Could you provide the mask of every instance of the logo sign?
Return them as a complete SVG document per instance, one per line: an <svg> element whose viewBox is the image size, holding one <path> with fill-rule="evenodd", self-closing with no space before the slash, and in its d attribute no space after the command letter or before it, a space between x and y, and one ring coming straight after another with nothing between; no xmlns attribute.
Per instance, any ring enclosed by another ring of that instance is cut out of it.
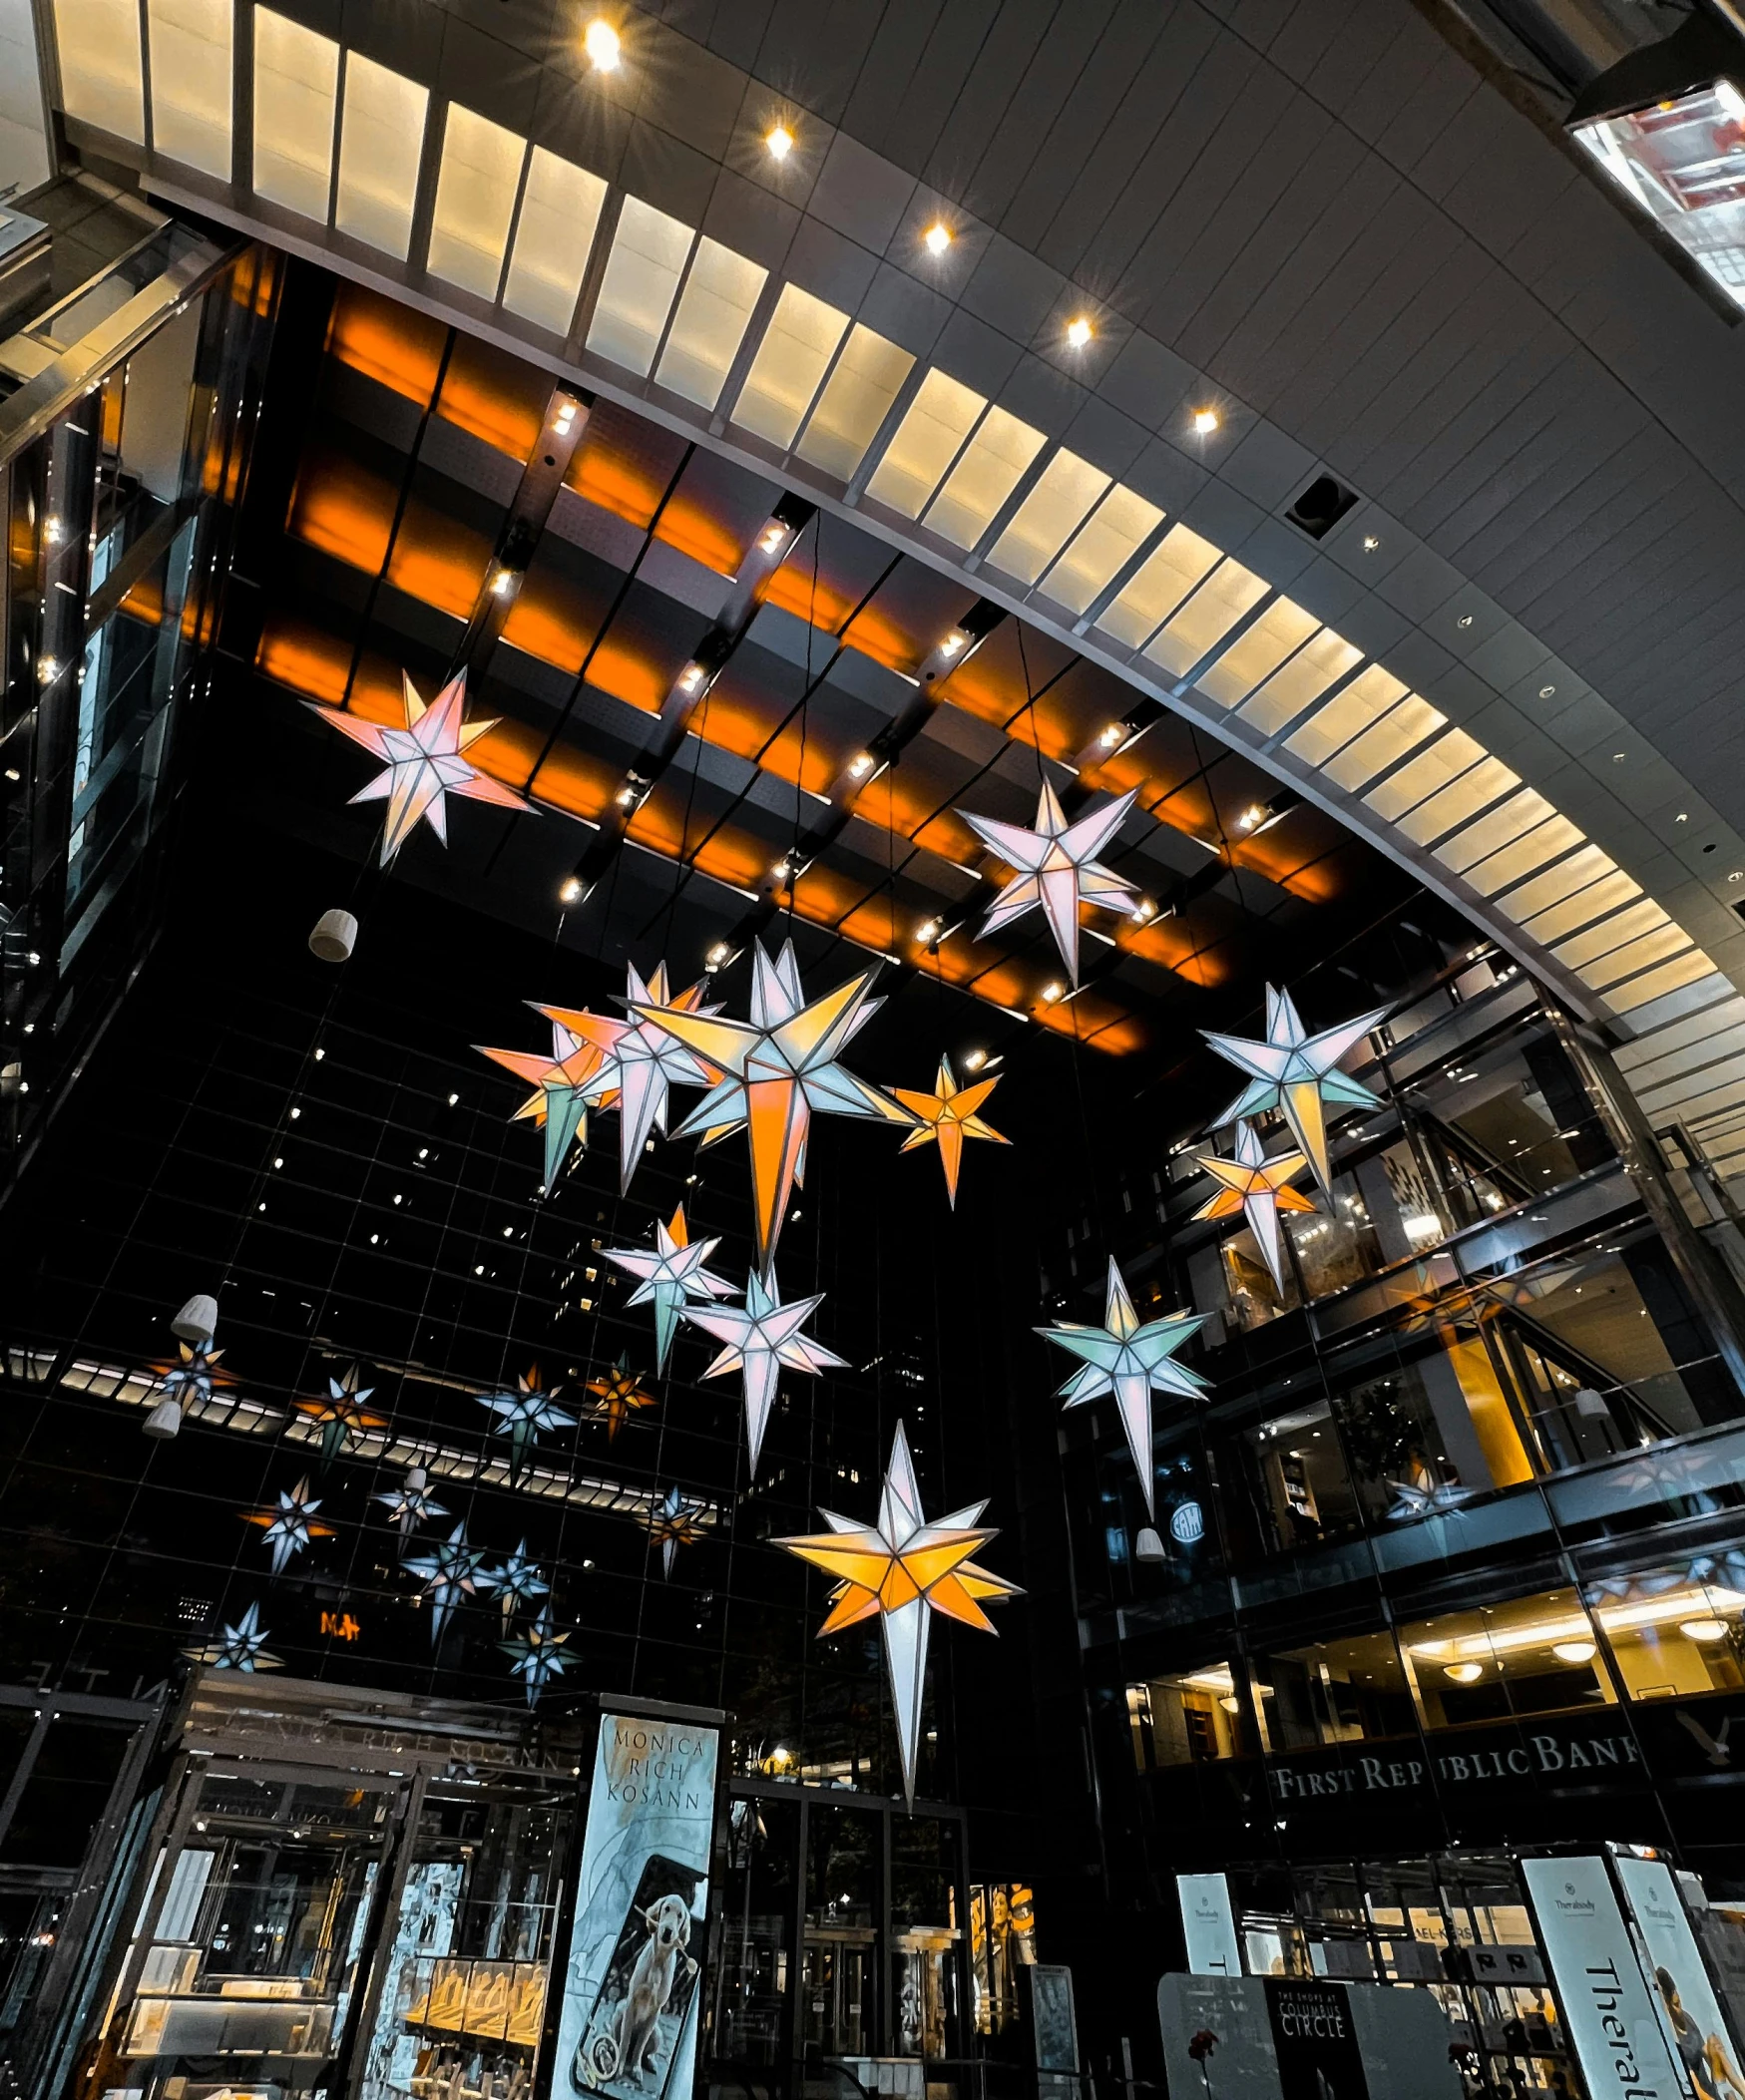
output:
<svg viewBox="0 0 1745 2100"><path fill-rule="evenodd" d="M1227 1879L1221 1873L1176 1876L1178 1896L1185 1935L1188 1970L1195 1974L1239 1976L1243 1970Z"/></svg>
<svg viewBox="0 0 1745 2100"><path fill-rule="evenodd" d="M355 1642L361 1634L361 1625L349 1611L341 1612L322 1610L320 1614L320 1633L325 1637L341 1639L347 1642Z"/></svg>
<svg viewBox="0 0 1745 2100"><path fill-rule="evenodd" d="M1686 2088L1673 2067L1652 1999L1602 1858L1524 1859L1522 1869L1563 2016L1591 2100L1674 2100Z"/></svg>
<svg viewBox="0 0 1745 2100"><path fill-rule="evenodd" d="M1651 1983L1660 2001L1662 2024L1674 2052L1698 2093L1718 2091L1733 2081L1724 2066L1737 2061L1737 2044L1723 2016L1672 1874L1664 1863L1619 1856L1614 1865L1647 1952Z"/></svg>
<svg viewBox="0 0 1745 2100"><path fill-rule="evenodd" d="M1283 2100L1368 2100L1368 2087L1348 1994L1342 1986L1292 1978L1269 1977L1265 1979L1267 2005L1279 2070L1279 2089Z"/></svg>
<svg viewBox="0 0 1745 2100"><path fill-rule="evenodd" d="M1204 1522L1202 1509L1198 1500L1188 1500L1177 1505L1169 1518L1169 1529L1175 1540L1184 1546L1196 1543L1204 1534Z"/></svg>
<svg viewBox="0 0 1745 2100"><path fill-rule="evenodd" d="M716 1728L669 1717L658 1720L603 1713L589 1800L551 2088L552 2100L654 2100L689 2095L694 2075L702 1988L709 1858L714 1820L719 1741Z"/></svg>

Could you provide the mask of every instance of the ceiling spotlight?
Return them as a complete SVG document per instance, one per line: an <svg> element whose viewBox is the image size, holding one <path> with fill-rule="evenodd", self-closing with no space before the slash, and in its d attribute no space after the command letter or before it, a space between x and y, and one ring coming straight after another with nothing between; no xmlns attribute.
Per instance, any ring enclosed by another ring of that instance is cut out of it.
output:
<svg viewBox="0 0 1745 2100"><path fill-rule="evenodd" d="M621 53L621 42L617 29L603 18L597 18L587 26L584 37L584 50L597 72L611 72L619 69Z"/></svg>
<svg viewBox="0 0 1745 2100"><path fill-rule="evenodd" d="M783 125L778 124L766 135L765 145L772 158L779 162L786 160L794 145L793 134Z"/></svg>
<svg viewBox="0 0 1745 2100"><path fill-rule="evenodd" d="M1126 733L1125 724L1120 722L1109 722L1099 733L1098 741L1104 749L1112 749L1122 741Z"/></svg>
<svg viewBox="0 0 1745 2100"><path fill-rule="evenodd" d="M1727 879L1729 883L1737 883L1745 879L1745 870L1734 870L1729 873Z"/></svg>
<svg viewBox="0 0 1745 2100"><path fill-rule="evenodd" d="M1555 684L1545 684L1538 689L1538 698L1547 699L1555 695L1556 689Z"/></svg>
<svg viewBox="0 0 1745 2100"><path fill-rule="evenodd" d="M679 688L687 694L694 694L702 684L703 674L701 666L693 662L688 664L680 674L677 681Z"/></svg>
<svg viewBox="0 0 1745 2100"><path fill-rule="evenodd" d="M1204 436L1214 432L1220 427L1220 418L1216 410L1208 407L1194 411L1192 418L1192 427L1195 433Z"/></svg>
<svg viewBox="0 0 1745 2100"><path fill-rule="evenodd" d="M561 902L567 905L572 905L582 900L583 886L579 877L573 873L562 883L559 894Z"/></svg>
<svg viewBox="0 0 1745 2100"><path fill-rule="evenodd" d="M960 630L952 630L940 643L940 653L949 659L953 657L967 645L967 637Z"/></svg>
<svg viewBox="0 0 1745 2100"><path fill-rule="evenodd" d="M938 939L940 932L940 925L938 919L930 919L917 929L915 938L922 946L930 945Z"/></svg>
<svg viewBox="0 0 1745 2100"><path fill-rule="evenodd" d="M1711 1644L1724 1640L1728 1630L1724 1622L1714 1617L1702 1617L1678 1622L1678 1631L1687 1638L1700 1644Z"/></svg>
<svg viewBox="0 0 1745 2100"><path fill-rule="evenodd" d="M1619 764L1625 763L1627 754L1621 751L1612 753L1612 763Z"/></svg>
<svg viewBox="0 0 1745 2100"><path fill-rule="evenodd" d="M874 761L870 753L862 751L851 760L847 769L851 778L858 780L863 778L871 770Z"/></svg>
<svg viewBox="0 0 1745 2100"><path fill-rule="evenodd" d="M953 235L950 229L941 221L937 220L927 228L923 237L926 246L931 253L937 256L943 254L952 243Z"/></svg>
<svg viewBox="0 0 1745 2100"><path fill-rule="evenodd" d="M493 594L500 599L508 596L514 583L514 572L506 567L500 567L493 576L490 587Z"/></svg>
<svg viewBox="0 0 1745 2100"><path fill-rule="evenodd" d="M1066 333L1069 345L1075 348L1083 348L1091 341L1093 333L1091 324L1089 319L1079 315L1069 322Z"/></svg>
<svg viewBox="0 0 1745 2100"><path fill-rule="evenodd" d="M61 521L57 516L51 515L44 522L43 536L45 544L50 547L60 546L64 536L64 529Z"/></svg>
<svg viewBox="0 0 1745 2100"><path fill-rule="evenodd" d="M728 944L723 941L717 941L708 950L705 959L706 966L712 970L720 968L729 960L731 952Z"/></svg>
<svg viewBox="0 0 1745 2100"><path fill-rule="evenodd" d="M1057 980L1044 987L1040 997L1044 1004L1058 1004L1065 996L1066 987Z"/></svg>
<svg viewBox="0 0 1745 2100"><path fill-rule="evenodd" d="M1372 553L1378 550L1381 544L1379 537L1372 535L1368 535L1363 538L1362 545L1364 551Z"/></svg>
<svg viewBox="0 0 1745 2100"><path fill-rule="evenodd" d="M1551 1653L1560 1660L1572 1665L1579 1665L1590 1661L1596 1651L1595 1642L1584 1640L1571 1640L1552 1644Z"/></svg>
<svg viewBox="0 0 1745 2100"><path fill-rule="evenodd" d="M1244 831L1251 831L1265 819L1266 811L1258 805L1252 805L1241 813L1237 820L1237 827Z"/></svg>
<svg viewBox="0 0 1745 2100"><path fill-rule="evenodd" d="M566 401L559 410L554 422L554 428L557 435L561 437L568 435L578 411L578 404L573 401Z"/></svg>
<svg viewBox="0 0 1745 2100"><path fill-rule="evenodd" d="M56 658L52 655L46 655L39 659L38 670L39 683L46 685L54 680L58 674L60 667Z"/></svg>
<svg viewBox="0 0 1745 2100"><path fill-rule="evenodd" d="M1687 812L1680 812L1675 815L1674 822L1681 824L1686 823L1690 820Z"/></svg>
<svg viewBox="0 0 1745 2100"><path fill-rule="evenodd" d="M963 1061L966 1069L973 1072L981 1069L987 1060L987 1050L978 1048L970 1050L965 1054Z"/></svg>
<svg viewBox="0 0 1745 2100"><path fill-rule="evenodd" d="M778 552L784 543L787 536L787 528L779 523L772 523L761 536L760 544L764 552L771 554Z"/></svg>
<svg viewBox="0 0 1745 2100"><path fill-rule="evenodd" d="M1483 1676L1483 1666L1476 1662L1462 1662L1447 1666L1444 1673L1452 1680L1463 1685L1477 1682Z"/></svg>
<svg viewBox="0 0 1745 2100"><path fill-rule="evenodd" d="M1157 908L1154 902L1148 898L1140 898L1135 904L1132 914L1135 923L1144 924L1155 916Z"/></svg>

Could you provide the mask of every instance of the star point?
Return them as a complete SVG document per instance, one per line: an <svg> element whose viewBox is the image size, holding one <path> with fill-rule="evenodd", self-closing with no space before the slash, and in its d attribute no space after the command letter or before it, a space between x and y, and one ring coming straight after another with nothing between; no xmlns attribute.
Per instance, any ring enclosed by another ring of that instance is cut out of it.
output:
<svg viewBox="0 0 1745 2100"><path fill-rule="evenodd" d="M1034 828L960 812L988 849L1015 871L986 916L981 933L985 937L1040 905L1075 986L1079 983L1080 906L1089 903L1129 915L1137 906L1137 888L1099 863L1095 856L1107 847L1134 804L1138 790L1131 789L1070 823L1052 783L1043 780Z"/></svg>
<svg viewBox="0 0 1745 2100"><path fill-rule="evenodd" d="M594 1044L582 1042L569 1027L552 1018L553 1049L550 1056L474 1045L474 1049L536 1089L515 1112L513 1120L531 1120L544 1131L545 1188L551 1192L573 1144L586 1148L588 1137L588 1112L591 1107L610 1107L618 1097L608 1058Z"/></svg>
<svg viewBox="0 0 1745 2100"><path fill-rule="evenodd" d="M453 1608L465 1597L476 1594L478 1571L485 1555L467 1545L465 1519L458 1522L447 1539L434 1543L424 1554L401 1562L405 1571L418 1577L432 1608L432 1646L437 1645Z"/></svg>
<svg viewBox="0 0 1745 2100"><path fill-rule="evenodd" d="M661 1547L663 1579L669 1579L678 1547L695 1543L704 1535L700 1521L707 1509L703 1502L686 1499L675 1485L667 1487L661 1500L651 1507L646 1522L652 1542Z"/></svg>
<svg viewBox="0 0 1745 2100"><path fill-rule="evenodd" d="M557 1631L548 1601L517 1637L497 1643L512 1658L511 1672L524 1680L529 1708L537 1705L541 1692L550 1680L563 1674L573 1658L565 1652L565 1644L571 1639L573 1630Z"/></svg>
<svg viewBox="0 0 1745 2100"><path fill-rule="evenodd" d="M541 1389L537 1364L527 1374L519 1376L516 1391L479 1396L480 1404L500 1419L492 1426L492 1434L509 1436L510 1444L509 1471L512 1483L518 1480L528 1452L541 1433L576 1426L576 1417L555 1405L551 1394Z"/></svg>

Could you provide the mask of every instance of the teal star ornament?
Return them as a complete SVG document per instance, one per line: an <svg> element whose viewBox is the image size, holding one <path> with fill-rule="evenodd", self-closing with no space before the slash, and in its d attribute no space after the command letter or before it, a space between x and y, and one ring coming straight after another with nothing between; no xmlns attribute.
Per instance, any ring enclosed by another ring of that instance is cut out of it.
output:
<svg viewBox="0 0 1745 2100"><path fill-rule="evenodd" d="M1100 1328L1061 1321L1036 1331L1083 1362L1059 1390L1069 1408L1104 1395L1114 1396L1151 1519L1155 1522L1151 1415L1153 1391L1192 1400L1208 1390L1207 1381L1188 1367L1173 1362L1174 1352L1204 1324L1204 1316L1176 1315L1141 1323L1114 1260L1109 1261L1104 1325Z"/></svg>
<svg viewBox="0 0 1745 2100"><path fill-rule="evenodd" d="M1087 903L1129 915L1137 907L1137 888L1098 863L1095 856L1109 845L1137 798L1135 788L1069 824L1054 786L1044 779L1034 829L958 811L990 851L1016 871L989 910L981 932L985 937L1040 905L1075 986L1079 981L1080 906Z"/></svg>
<svg viewBox="0 0 1745 2100"><path fill-rule="evenodd" d="M271 1546L271 1574L282 1573L292 1558L306 1550L314 1539L336 1535L331 1527L314 1519L314 1512L321 1507L321 1498L311 1496L309 1477L305 1475L289 1490L279 1490L274 1503L244 1514L244 1520L262 1528L262 1542Z"/></svg>
<svg viewBox="0 0 1745 2100"><path fill-rule="evenodd" d="M1387 1019L1392 1007L1380 1007L1314 1036L1307 1033L1289 993L1266 986L1266 1036L1259 1042L1203 1031L1206 1042L1222 1057L1250 1075L1248 1085L1212 1123L1217 1128L1275 1109L1281 1112L1324 1193L1332 1194L1326 1131L1326 1107L1378 1108L1381 1098L1337 1068L1340 1061L1363 1037Z"/></svg>
<svg viewBox="0 0 1745 2100"><path fill-rule="evenodd" d="M266 1652L264 1646L268 1633L258 1625L258 1605L251 1602L234 1625L224 1624L216 1640L197 1648L184 1651L189 1658L211 1667L236 1670L246 1673L283 1667L280 1659Z"/></svg>
<svg viewBox="0 0 1745 2100"><path fill-rule="evenodd" d="M432 1645L437 1645L453 1608L466 1597L476 1594L478 1569L485 1555L467 1546L465 1520L458 1522L448 1539L435 1543L425 1554L402 1561L405 1571L419 1578L432 1608Z"/></svg>
<svg viewBox="0 0 1745 2100"><path fill-rule="evenodd" d="M764 1432L774 1403L779 1371L782 1366L814 1376L826 1368L844 1368L844 1359L798 1332L823 1301L822 1292L784 1306L773 1270L766 1283L754 1270L747 1280L743 1307L716 1306L683 1309L682 1318L725 1346L702 1375L709 1379L741 1370L751 1475L756 1476Z"/></svg>
<svg viewBox="0 0 1745 2100"><path fill-rule="evenodd" d="M426 1470L421 1467L413 1467L400 1487L374 1494L373 1499L386 1505L389 1513L388 1520L398 1525L403 1535L409 1535L418 1524L451 1513L428 1491Z"/></svg>
<svg viewBox="0 0 1745 2100"><path fill-rule="evenodd" d="M656 1374L663 1373L682 1309L693 1299L722 1299L732 1296L732 1287L704 1266L719 1238L690 1241L682 1203L667 1224L656 1223L656 1248L603 1249L606 1259L639 1280L626 1305L652 1304L654 1314L656 1346Z"/></svg>
<svg viewBox="0 0 1745 2100"><path fill-rule="evenodd" d="M475 1581L479 1590L499 1597L504 1620L508 1620L519 1607L531 1607L538 1598L549 1595L551 1586L544 1578L538 1565L528 1555L526 1538L501 1561L478 1571Z"/></svg>
<svg viewBox="0 0 1745 2100"><path fill-rule="evenodd" d="M528 1707L536 1706L541 1692L550 1680L564 1673L571 1658L564 1651L564 1644L571 1639L571 1631L556 1631L549 1603L518 1635L497 1645L512 1658L511 1672L522 1677L526 1687Z"/></svg>
<svg viewBox="0 0 1745 2100"><path fill-rule="evenodd" d="M540 1389L538 1365L519 1378L516 1391L480 1396L480 1404L500 1418L491 1433L510 1437L510 1479L518 1482L528 1450L542 1432L575 1426L577 1418L556 1406L550 1394Z"/></svg>

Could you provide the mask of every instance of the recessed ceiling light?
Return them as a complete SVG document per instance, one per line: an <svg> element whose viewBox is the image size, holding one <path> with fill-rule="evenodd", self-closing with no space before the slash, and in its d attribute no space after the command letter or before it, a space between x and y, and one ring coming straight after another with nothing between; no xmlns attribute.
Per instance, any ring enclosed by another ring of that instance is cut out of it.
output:
<svg viewBox="0 0 1745 2100"><path fill-rule="evenodd" d="M1192 427L1196 434L1205 435L1213 433L1219 428L1220 420L1218 413L1210 407L1197 410L1192 415Z"/></svg>
<svg viewBox="0 0 1745 2100"><path fill-rule="evenodd" d="M1711 1617L1687 1619L1678 1623L1678 1631L1692 1641L1708 1644L1726 1639L1727 1627L1721 1620Z"/></svg>
<svg viewBox="0 0 1745 2100"><path fill-rule="evenodd" d="M1362 540L1362 547L1365 552L1376 552L1382 543L1377 536L1369 535Z"/></svg>
<svg viewBox="0 0 1745 2100"><path fill-rule="evenodd" d="M1689 821L1688 813L1684 812L1680 812L1676 814L1674 819L1675 823L1683 824Z"/></svg>
<svg viewBox="0 0 1745 2100"><path fill-rule="evenodd" d="M942 221L937 220L927 228L923 238L928 250L935 255L942 255L951 244L954 237L949 227Z"/></svg>
<svg viewBox="0 0 1745 2100"><path fill-rule="evenodd" d="M1590 1661L1596 1651L1595 1643L1584 1639L1553 1643L1551 1653L1560 1660L1573 1665L1579 1665Z"/></svg>
<svg viewBox="0 0 1745 2100"><path fill-rule="evenodd" d="M1619 764L1626 762L1626 753L1620 751L1612 754L1612 763Z"/></svg>
<svg viewBox="0 0 1745 2100"><path fill-rule="evenodd" d="M1100 731L1098 741L1103 748L1109 749L1119 744L1123 739L1126 733L1125 725L1120 722L1110 722Z"/></svg>
<svg viewBox="0 0 1745 2100"><path fill-rule="evenodd" d="M1745 870L1734 870L1729 873L1727 880L1731 883L1737 883L1745 879Z"/></svg>
<svg viewBox="0 0 1745 2100"><path fill-rule="evenodd" d="M965 1068L971 1071L979 1070L987 1060L987 1050L978 1048L970 1050L965 1055L964 1060Z"/></svg>
<svg viewBox="0 0 1745 2100"><path fill-rule="evenodd" d="M1555 695L1556 687L1552 684L1547 684L1539 688L1538 695L1542 699L1547 699Z"/></svg>
<svg viewBox="0 0 1745 2100"><path fill-rule="evenodd" d="M568 906L579 902L582 896L582 884L580 878L573 874L565 879L560 889L560 901Z"/></svg>
<svg viewBox="0 0 1745 2100"><path fill-rule="evenodd" d="M586 54L597 71L608 72L617 70L620 64L621 40L615 27L603 18L597 18L587 26L584 37L584 46Z"/></svg>
<svg viewBox="0 0 1745 2100"><path fill-rule="evenodd" d="M1065 987L1059 981L1051 983L1044 988L1041 994L1042 1002L1050 1004L1058 1003L1065 995Z"/></svg>
<svg viewBox="0 0 1745 2100"><path fill-rule="evenodd" d="M779 162L785 160L792 150L794 143L793 135L786 126L777 124L766 136L765 144L770 156Z"/></svg>
<svg viewBox="0 0 1745 2100"><path fill-rule="evenodd" d="M1067 340L1072 347L1081 348L1087 345L1091 340L1093 332L1090 320L1083 316L1078 316L1071 320L1067 329Z"/></svg>
<svg viewBox="0 0 1745 2100"><path fill-rule="evenodd" d="M1460 617L1457 623L1458 627L1463 630L1470 629L1474 623L1474 615L1468 614Z"/></svg>

